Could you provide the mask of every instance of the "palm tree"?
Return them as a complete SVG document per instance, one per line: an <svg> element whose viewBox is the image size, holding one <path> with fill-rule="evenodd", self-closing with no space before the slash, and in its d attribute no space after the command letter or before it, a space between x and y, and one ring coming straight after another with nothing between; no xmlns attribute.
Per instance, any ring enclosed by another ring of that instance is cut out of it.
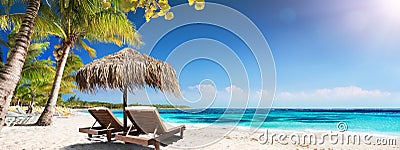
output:
<svg viewBox="0 0 400 150"><path fill-rule="evenodd" d="M84 65L80 57L76 55L70 55L67 60L64 71L61 84L61 88L59 92L61 94L74 94L73 89L77 89L75 82L76 71L78 71L81 67L85 66Z"/></svg>
<svg viewBox="0 0 400 150"><path fill-rule="evenodd" d="M50 43L48 41L43 43L34 43L30 45L21 73L21 78L18 83L16 89L14 93L14 98L16 101L24 103L26 99L30 99L28 112L31 112L34 102L36 96L40 93L46 93L42 87L46 85L51 85L51 80L49 80L54 74L55 72L52 65L54 62L49 59L45 60L39 60L38 57L46 50ZM8 36L8 42L3 44L10 49L15 45L14 39L17 33L14 28Z"/></svg>
<svg viewBox="0 0 400 150"><path fill-rule="evenodd" d="M57 52L61 54L58 58L56 75L51 94L46 107L46 111L42 114L37 124L40 125L47 125L51 123L51 118L57 96L59 90L64 68L70 49L75 47L76 41L94 57L95 51L84 43L82 39L92 41L109 42L119 44L125 43L131 45L140 45L140 39L134 34L134 29L127 28L126 24L131 24L120 11L127 12L131 10L135 13L137 8L144 8L146 13L145 16L147 22L151 18L156 18L160 16L165 16L165 19L169 20L173 18L172 12L169 12L170 7L167 0L147 0L131 1L129 0L115 1L112 6L107 0L101 2L102 7L98 7L99 1L94 0L70 1L55 1L53 9L54 13L50 13L50 9L40 7L40 2L40 0L30 0L25 14L17 14L13 17L18 17L22 20L19 24L15 24L18 20L9 20L9 17L0 18L0 28L5 29L11 25L10 21L17 27L21 27L19 31L18 38L15 39L17 43L11 52L11 57L8 58L5 66L0 73L0 124L4 124L4 119L8 109L9 104L20 75L32 34L34 24L40 23L43 25L36 28L34 33L43 36L50 34L54 34L62 39L61 47ZM41 14L48 18L52 18L62 16L58 20L59 26L53 22L47 22L36 17L40 8L45 11ZM188 0L190 5L195 2L204 8L204 0ZM15 1L1 0L3 6L9 6ZM126 32L122 29L132 30L133 32ZM113 23L117 24L112 28L109 26ZM111 5L114 9L109 9Z"/></svg>
<svg viewBox="0 0 400 150"><path fill-rule="evenodd" d="M67 102L62 99L62 94L75 94L74 89L78 89L77 88L75 81L76 73L80 68L84 66L80 57L76 55L70 55L67 61L64 71L62 79L61 86L59 93L58 99L56 105L61 106L65 106L66 103ZM49 86L49 89L51 89L51 86Z"/></svg>
<svg viewBox="0 0 400 150"><path fill-rule="evenodd" d="M75 92L74 93L73 89L77 89L75 82L76 71L78 71L81 67L85 66L84 65L80 57L76 55L70 55L67 60L64 71L61 84L60 85L59 97L61 97L62 94L74 94ZM42 87L43 90L49 91L48 93L49 95L52 88L52 84L48 84L48 85ZM51 77L54 77L54 73L53 76Z"/></svg>
<svg viewBox="0 0 400 150"><path fill-rule="evenodd" d="M3 65L3 55L1 47L0 48L0 71L2 69ZM8 47L8 45L5 41L1 40L0 39L0 44L6 47Z"/></svg>
<svg viewBox="0 0 400 150"><path fill-rule="evenodd" d="M0 71L0 131L2 129L11 99L14 91L17 85L22 69L28 49L29 45L32 35L32 31L38 11L40 7L40 0L30 0L28 3L27 9L23 19L15 41L15 46L11 50L10 54L5 64ZM4 1L8 3L10 1L2 0L2 5ZM0 27L3 29L3 23Z"/></svg>
<svg viewBox="0 0 400 150"><path fill-rule="evenodd" d="M28 110L29 114L31 112L34 104L36 96L42 97L48 97L49 93L50 93L53 81L50 77L54 77L55 71L55 67L53 66L54 62L48 59L46 60L38 60L38 58L48 46L50 44L46 42L47 43L33 43L29 48L28 54L21 74L21 79L20 79L16 90L14 96L16 100L29 105ZM75 80L75 73L79 68L83 67L82 61L77 55L69 56L64 72L63 79L61 83L62 90L60 90L60 98L62 94L72 94L74 93L73 89L76 89ZM26 101L30 98L30 102Z"/></svg>
<svg viewBox="0 0 400 150"><path fill-rule="evenodd" d="M49 59L45 60L39 60L37 59L43 52L48 47L49 43L47 42L45 43L35 43L30 45L27 57L21 73L21 78L19 82L19 86L17 86L17 90L19 88L27 88L29 91L29 95L28 95L31 99L29 106L28 112L31 112L34 104L36 95L40 93L42 94L46 93L45 89L41 88L44 86L49 85L52 83L51 76L55 74L55 72L52 65L54 62Z"/></svg>
<svg viewBox="0 0 400 150"><path fill-rule="evenodd" d="M54 14L49 16L62 28L63 36L60 36L62 42L56 52L57 65L56 74L50 95L45 109L36 123L38 125L50 125L52 121L52 117L54 113L61 81L62 81L63 71L70 51L75 45L79 45L89 52L90 56L95 56L95 51L86 44L84 40L118 44L119 45L126 44L134 46L138 46L142 43L132 24L126 17L125 13L138 8L144 8L146 13L145 15L146 21L159 16L165 16L165 19L169 20L173 18L173 14L169 11L170 7L167 0L161 0L157 1L151 0L140 0L135 2L127 0L115 1L112 6L110 2L94 0L82 0L80 1L59 1L52 5ZM204 0L196 0L196 3L204 4Z"/></svg>
<svg viewBox="0 0 400 150"><path fill-rule="evenodd" d="M2 69L3 65L3 61L2 56L3 54L0 47L0 71Z"/></svg>
<svg viewBox="0 0 400 150"><path fill-rule="evenodd" d="M144 8L146 13L145 16L147 22L152 18L156 18L160 16L165 16L165 19L169 20L173 18L173 14L169 12L170 6L167 0L161 0L157 1L153 0L149 0L129 1L131 0L113 1L112 6L110 2L95 0L82 0L80 1L59 1L53 4L53 15L49 15L51 19L58 23L64 33L58 37L62 39L62 41L55 53L56 55L57 65L56 74L50 95L44 111L39 118L36 124L39 125L50 125L52 121L52 117L54 113L61 81L62 81L63 71L70 51L75 45L79 45L83 48L88 51L91 56L95 56L95 50L87 45L84 40L118 44L119 46L126 44L133 46L140 46L142 43L139 36L133 26L132 22L128 20L125 13L129 12L131 10L135 11L139 8ZM205 0L195 0L201 3Z"/></svg>
<svg viewBox="0 0 400 150"><path fill-rule="evenodd" d="M128 20L125 14L118 11L106 8L102 8L99 0L83 0L79 1L59 1L52 6L53 15L47 18L52 20L60 26L64 34L58 38L62 41L55 53L57 62L57 66L56 73L52 87L52 89L44 111L39 118L36 124L39 125L51 125L53 115L55 111L55 107L62 81L64 71L70 50L74 48L77 45L88 51L91 56L95 57L95 51L85 43L85 40L109 43L113 43L118 45L127 44L134 46L138 46L142 43L133 26L132 22Z"/></svg>

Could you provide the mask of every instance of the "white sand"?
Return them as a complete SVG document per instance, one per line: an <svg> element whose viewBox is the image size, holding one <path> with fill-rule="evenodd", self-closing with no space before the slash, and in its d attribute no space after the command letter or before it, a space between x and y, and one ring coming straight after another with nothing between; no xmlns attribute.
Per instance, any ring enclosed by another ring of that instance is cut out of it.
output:
<svg viewBox="0 0 400 150"><path fill-rule="evenodd" d="M149 147L144 147L133 144L124 144L118 141L107 142L106 138L88 139L87 134L79 133L77 128L90 126L95 120L89 115L81 115L83 114L70 117L60 117L55 119L55 123L51 126L45 127L21 126L7 127L3 127L0 136L0 149L59 149L136 149L152 149ZM349 144L331 144L327 141L324 145L315 145L307 143L294 145L290 144L285 145L277 143L277 137L272 145L270 141L263 145L257 141L262 132L258 132L253 134L248 130L235 128L227 135L223 136L230 127L214 127L204 128L204 125L186 125L187 129L184 134L184 138L179 140L172 138L171 141L166 141L169 145L161 149L175 149L178 147L208 149L240 149L238 150L250 149L323 149L400 149L400 141L398 137L380 135L381 137L390 138L397 138L396 145L373 145L375 139L380 138L375 136L369 141L372 141L371 145L364 144L363 141L360 145ZM294 132L288 131L275 131L269 131L269 137L273 134L286 134L288 136ZM320 138L326 131L307 131L307 133L313 133ZM213 141L215 142L204 147L204 143L209 143Z"/></svg>

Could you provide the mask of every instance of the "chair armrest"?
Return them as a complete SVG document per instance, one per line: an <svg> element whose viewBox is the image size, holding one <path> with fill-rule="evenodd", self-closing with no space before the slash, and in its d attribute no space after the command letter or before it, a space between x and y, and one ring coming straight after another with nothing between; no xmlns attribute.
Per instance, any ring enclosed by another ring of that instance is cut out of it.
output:
<svg viewBox="0 0 400 150"><path fill-rule="evenodd" d="M185 130L185 125L182 125L178 126L168 129L167 132L173 132L177 133L181 131L181 130Z"/></svg>

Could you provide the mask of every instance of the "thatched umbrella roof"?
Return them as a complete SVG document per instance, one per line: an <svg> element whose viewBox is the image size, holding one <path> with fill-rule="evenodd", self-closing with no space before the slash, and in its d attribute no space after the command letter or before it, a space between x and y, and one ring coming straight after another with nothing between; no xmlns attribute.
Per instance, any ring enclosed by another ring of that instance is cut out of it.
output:
<svg viewBox="0 0 400 150"><path fill-rule="evenodd" d="M99 59L98 59L86 65L77 72L76 79L80 91L93 93L98 89L118 89L122 90L127 89L132 92L136 89L142 88L147 85L153 88L156 88L165 93L170 93L180 96L180 91L174 68L170 65L162 61L140 53L130 48L126 48L116 53Z"/></svg>
<svg viewBox="0 0 400 150"><path fill-rule="evenodd" d="M123 93L123 101L124 111L127 104L127 92L128 90L132 92L136 89L142 88L147 85L160 90L165 93L171 93L178 97L180 96L180 90L176 76L176 73L172 66L164 62L138 52L130 48L126 48L116 53L103 57L86 65L77 72L76 80L79 90L86 92L94 93L98 89L120 89ZM127 128L127 118L124 112L124 130L125 132Z"/></svg>

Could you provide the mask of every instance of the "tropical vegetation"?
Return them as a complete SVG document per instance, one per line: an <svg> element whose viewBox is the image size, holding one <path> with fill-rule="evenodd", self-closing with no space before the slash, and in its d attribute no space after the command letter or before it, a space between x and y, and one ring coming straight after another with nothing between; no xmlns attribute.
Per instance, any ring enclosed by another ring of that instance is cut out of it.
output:
<svg viewBox="0 0 400 150"><path fill-rule="evenodd" d="M3 66L3 61L2 63L3 58L3 56L2 58L3 54L1 50L1 47L0 49L0 70L1 70Z"/></svg>
<svg viewBox="0 0 400 150"><path fill-rule="evenodd" d="M126 13L130 11L136 12L137 9L142 8L145 10L145 15L146 21L161 16L168 20L173 19L173 13L169 11L170 7L167 0L128 0L110 1L106 0L102 1L94 0L62 1L54 1L46 0L44 5L41 0L32 0L28 1L27 9L25 14L9 14L9 8L16 1L12 0L2 0L1 3L5 11L6 15L0 16L0 29L5 30L12 28L18 31L15 40L15 44L10 51L5 65L0 65L1 69L0 74L0 124L4 124L4 119L14 91L18 84L26 59L32 35L39 39L45 39L50 35L54 35L60 38L61 43L55 47L56 67L56 71L54 81L49 96L45 110L42 114L37 123L39 125L50 125L57 100L60 97L58 93L62 85L63 75L71 49L79 46L88 51L91 56L95 56L95 50L88 46L84 41L93 41L110 43L114 43L118 45L126 44L135 46L139 46L141 42L132 24L126 17ZM204 0L188 0L190 5L195 4L195 9L199 10L204 8Z"/></svg>
<svg viewBox="0 0 400 150"><path fill-rule="evenodd" d="M91 102L85 101L74 95L67 99L68 100L58 102L57 106L62 106L70 108L83 108L102 107L106 107L112 109L121 109L123 108L123 104L121 103L116 103L118 104L106 102L93 101ZM189 108L188 106L178 105L159 104L155 104L149 105L140 104L136 103L137 104L130 104L127 106L153 106L159 108Z"/></svg>
<svg viewBox="0 0 400 150"><path fill-rule="evenodd" d="M5 64L0 71L0 132L4 123L10 101L19 80L20 76L25 60L32 35L33 27L35 23L39 8L40 8L40 0L30 0L28 4L26 12L24 15L25 16L22 20L21 26L19 30L15 39L15 43L14 47L10 50L10 54ZM7 26L9 21L2 17L0 20L0 29L5 29L10 28ZM2 0L0 3L4 6L10 6L14 0Z"/></svg>
<svg viewBox="0 0 400 150"><path fill-rule="evenodd" d="M32 112L32 109L35 104L40 104L44 106L45 103L51 90L51 86L53 82L52 78L55 74L55 62L50 59L39 59L40 55L48 48L50 42L44 42L40 43L32 43L29 48L24 65L21 72L21 78L18 83L12 99L11 103L15 105L29 105L28 113ZM74 55L68 59L63 80L61 85L62 89L59 97L61 97L61 94L74 94L73 89L76 89L75 80L74 81L76 71L84 65L81 60L78 56ZM8 42L2 45L10 49L14 44L14 39L16 34L16 30L12 30L8 36Z"/></svg>
<svg viewBox="0 0 400 150"><path fill-rule="evenodd" d="M127 44L133 46L138 46L142 43L137 35L132 22L122 13L100 7L101 3L97 0L83 0L79 1L57 1L52 4L47 16L43 16L46 20L51 20L60 27L62 34L56 36L60 38L61 42L56 48L55 53L54 52L57 62L57 68L51 92L45 109L37 122L38 125L47 125L51 124L58 96L66 62L71 50L76 46L87 50L91 57L95 57L95 50L86 44L85 40L98 42L113 43L118 45Z"/></svg>

